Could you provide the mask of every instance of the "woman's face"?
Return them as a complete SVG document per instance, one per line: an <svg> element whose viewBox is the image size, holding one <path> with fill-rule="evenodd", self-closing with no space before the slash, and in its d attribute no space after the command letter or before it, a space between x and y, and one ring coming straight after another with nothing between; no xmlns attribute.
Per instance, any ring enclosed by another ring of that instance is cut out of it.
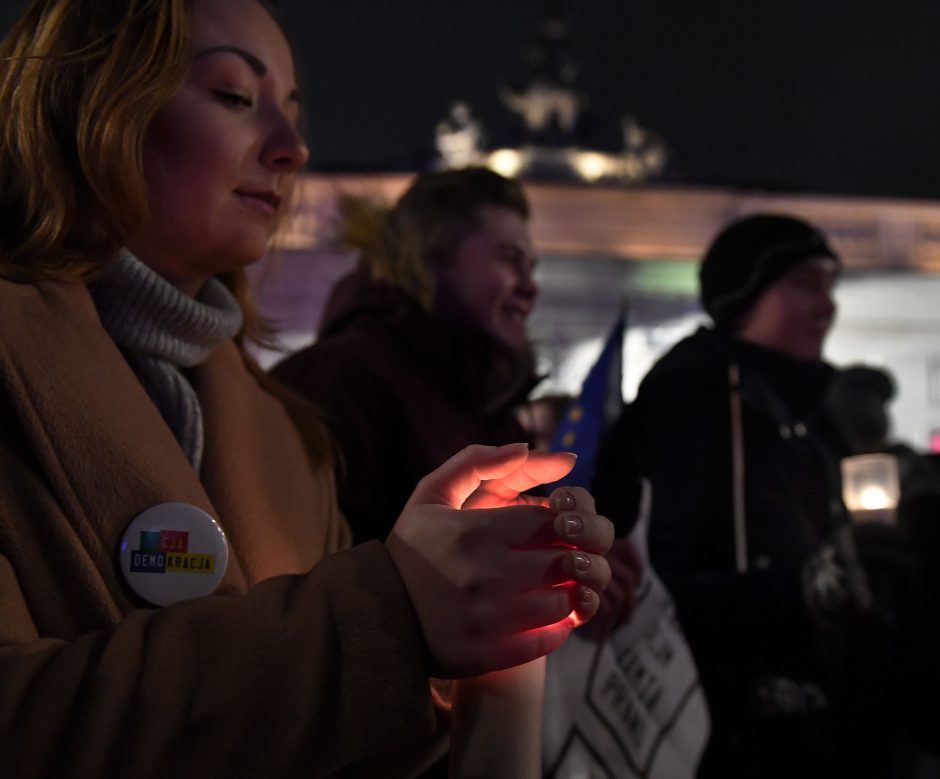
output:
<svg viewBox="0 0 940 779"><path fill-rule="evenodd" d="M481 329L516 351L524 348L528 340L527 323L538 293L533 277L536 261L534 249L526 220L512 209L498 206L483 206L479 211L480 227L459 244L454 262L438 271L435 309L439 316Z"/></svg>
<svg viewBox="0 0 940 779"><path fill-rule="evenodd" d="M296 171L306 162L309 153L297 128L300 108L292 56L288 43L276 22L256 0L196 0L192 60L185 82L157 115L149 131L146 173L152 215L128 241L128 248L149 266L187 293L194 294L208 277L248 265L261 257L275 228Z"/></svg>

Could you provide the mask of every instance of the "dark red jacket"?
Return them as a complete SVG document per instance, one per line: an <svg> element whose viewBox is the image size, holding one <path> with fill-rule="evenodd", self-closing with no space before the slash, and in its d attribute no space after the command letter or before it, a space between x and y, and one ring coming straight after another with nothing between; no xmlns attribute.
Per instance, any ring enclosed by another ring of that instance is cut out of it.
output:
<svg viewBox="0 0 940 779"><path fill-rule="evenodd" d="M454 327L427 313L418 302L396 287L372 281L364 265L338 282L324 310L317 342L274 366L273 374L316 404L339 444L341 459L337 472L340 505L358 542L371 538L385 538L419 480L465 446L474 443L495 445L528 440L512 411L532 386L532 372L522 365L524 361L480 331Z"/></svg>

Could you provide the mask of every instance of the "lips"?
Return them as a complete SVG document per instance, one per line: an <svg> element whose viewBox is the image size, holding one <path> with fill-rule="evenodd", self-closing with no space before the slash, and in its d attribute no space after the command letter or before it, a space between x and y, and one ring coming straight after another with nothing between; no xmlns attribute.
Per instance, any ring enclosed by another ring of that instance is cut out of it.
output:
<svg viewBox="0 0 940 779"><path fill-rule="evenodd" d="M527 322L529 314L528 309L512 306L507 306L502 309L502 324L501 328L504 336L508 338L513 345L517 345L523 341L527 332Z"/></svg>
<svg viewBox="0 0 940 779"><path fill-rule="evenodd" d="M516 305L509 305L504 307L504 312L514 318L518 318L525 321L530 315L530 309L528 306Z"/></svg>
<svg viewBox="0 0 940 779"><path fill-rule="evenodd" d="M234 193L247 204L256 208L269 215L274 215L280 206L281 198L274 191L268 190L259 190L237 189Z"/></svg>

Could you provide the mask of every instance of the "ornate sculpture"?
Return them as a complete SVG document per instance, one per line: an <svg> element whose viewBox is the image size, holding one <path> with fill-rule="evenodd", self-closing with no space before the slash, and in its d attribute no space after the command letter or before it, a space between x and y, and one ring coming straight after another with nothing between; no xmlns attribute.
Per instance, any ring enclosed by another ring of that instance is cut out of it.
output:
<svg viewBox="0 0 940 779"><path fill-rule="evenodd" d="M521 117L526 129L526 141L535 145L570 146L575 144L577 121L588 99L573 86L579 69L568 52L570 38L568 20L556 5L549 12L527 54L530 71L528 81L523 88L505 88L501 93L502 102L512 111Z"/></svg>
<svg viewBox="0 0 940 779"><path fill-rule="evenodd" d="M519 148L501 148L485 152L482 124L473 117L468 104L459 101L452 104L449 114L436 127L436 145L442 166L453 168L485 163L504 175L554 179L574 179L592 183L601 181L637 184L657 179L663 174L670 155L667 144L658 134L640 125L631 113L620 122L624 148L619 152L583 149L578 142L579 120L589 101L574 85L579 69L570 54L569 21L556 2L552 5L527 53L529 72L522 85L505 87L499 94L503 104L522 119L523 143Z"/></svg>
<svg viewBox="0 0 940 779"><path fill-rule="evenodd" d="M478 164L484 160L483 147L484 136L482 124L473 116L470 106L462 101L456 101L451 104L449 115L438 123L435 132L435 144L439 155L447 168L460 168Z"/></svg>

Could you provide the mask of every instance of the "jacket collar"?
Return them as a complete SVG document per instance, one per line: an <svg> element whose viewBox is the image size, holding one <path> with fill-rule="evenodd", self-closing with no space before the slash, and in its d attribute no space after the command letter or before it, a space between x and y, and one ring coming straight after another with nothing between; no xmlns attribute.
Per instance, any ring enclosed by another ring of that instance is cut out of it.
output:
<svg viewBox="0 0 940 779"><path fill-rule="evenodd" d="M780 416L780 405L791 415L802 417L811 416L819 410L827 393L834 369L824 361L809 361L799 360L779 351L769 349L741 340L726 332L702 327L695 335L707 348L727 362L735 362L740 366L742 398L756 407L768 410L767 395L772 392L777 413L773 416Z"/></svg>
<svg viewBox="0 0 940 779"><path fill-rule="evenodd" d="M360 326L375 326L389 332L452 393L466 398L489 414L522 403L538 381L533 353L528 349L521 354L509 349L482 331L442 321L425 310L416 299L395 286L373 280L367 263L362 260L357 267L334 286L323 312L318 332L318 339L326 339Z"/></svg>

